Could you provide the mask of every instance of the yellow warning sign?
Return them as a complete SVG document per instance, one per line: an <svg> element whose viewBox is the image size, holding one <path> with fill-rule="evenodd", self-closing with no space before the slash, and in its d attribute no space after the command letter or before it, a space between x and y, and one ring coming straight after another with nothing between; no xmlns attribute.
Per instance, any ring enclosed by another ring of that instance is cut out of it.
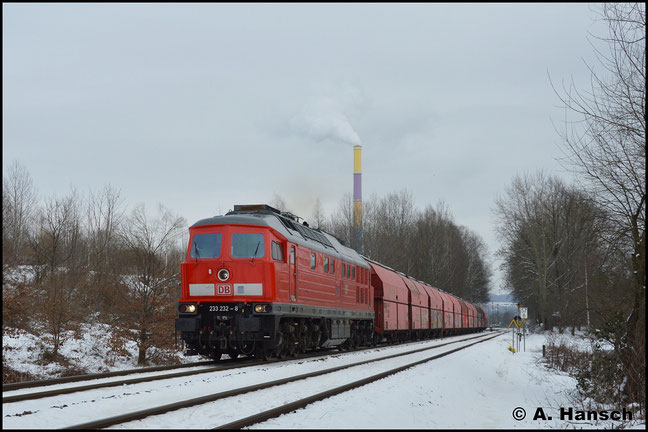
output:
<svg viewBox="0 0 648 432"><path fill-rule="evenodd" d="M521 322L515 319L519 317L514 317L507 327L508 328L510 328L512 324L515 324L517 328L521 328L519 327L522 326L525 320L526 319L521 319Z"/></svg>

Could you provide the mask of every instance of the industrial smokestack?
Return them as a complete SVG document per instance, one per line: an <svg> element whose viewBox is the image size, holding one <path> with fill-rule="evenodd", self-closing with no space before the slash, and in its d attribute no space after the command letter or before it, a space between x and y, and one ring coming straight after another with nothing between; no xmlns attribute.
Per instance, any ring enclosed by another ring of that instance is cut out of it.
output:
<svg viewBox="0 0 648 432"><path fill-rule="evenodd" d="M362 178L361 161L361 155L362 147L358 145L353 146L354 156L353 187L353 226L351 236L351 245L358 253L362 253L362 191L361 182Z"/></svg>

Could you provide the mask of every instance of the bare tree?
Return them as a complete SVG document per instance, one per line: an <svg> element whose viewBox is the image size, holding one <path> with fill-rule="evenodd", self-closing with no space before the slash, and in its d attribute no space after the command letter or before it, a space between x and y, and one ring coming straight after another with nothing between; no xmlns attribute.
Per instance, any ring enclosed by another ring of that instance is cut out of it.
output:
<svg viewBox="0 0 648 432"><path fill-rule="evenodd" d="M372 242L366 245L366 252L372 251L371 257L391 267L412 275L413 261L408 251L409 243L416 214L412 193L405 190L398 192L391 193L374 203L374 207L370 214L374 220L368 223L373 232L365 242Z"/></svg>
<svg viewBox="0 0 648 432"><path fill-rule="evenodd" d="M83 255L82 233L80 209L82 204L80 196L74 189L69 196L62 198L48 198L38 218L38 232L31 236L29 241L34 253L37 266L36 290L42 303L35 313L43 317L48 329L53 335L54 354L56 354L64 338L64 331L73 328L73 317L79 317L79 310L88 311L88 308L78 308L78 299L85 285L85 272L81 270L84 262Z"/></svg>
<svg viewBox="0 0 648 432"><path fill-rule="evenodd" d="M645 54L645 3L607 3L602 5L601 17L608 25L608 37L597 37L607 49L606 53L595 49L600 70L589 64L591 82L588 89L579 91L573 83L567 89L564 84L561 91L554 90L562 102L566 113L565 127L559 133L563 139L566 156L564 163L580 174L585 184L593 193L598 204L604 208L615 229L609 237L619 254L623 255L633 276L631 307L625 320L627 347L622 357L627 380L626 393L645 398L645 289L646 283L645 250L646 175Z"/></svg>
<svg viewBox="0 0 648 432"><path fill-rule="evenodd" d="M139 349L138 364L145 364L147 360L147 350L153 345L163 344L173 332L173 320L169 319L175 312L176 289L179 282L179 260L182 255L175 252L177 248L176 242L181 235L181 229L187 224L184 219L175 215L160 205L157 218L151 219L142 205L137 205L124 223L120 234L123 244L125 260L125 271L121 283L114 288L114 315L125 338L135 341Z"/></svg>
<svg viewBox="0 0 648 432"><path fill-rule="evenodd" d="M26 168L17 161L14 161L9 168L7 176L3 177L3 205L2 209L3 245L3 263L12 264L20 263L25 265L25 247L27 243L27 237L30 226L34 220L35 213L37 206L37 194L31 177Z"/></svg>
<svg viewBox="0 0 648 432"><path fill-rule="evenodd" d="M476 303L485 303L489 301L489 289L492 277L492 271L487 258L488 252L486 245L479 235L471 231L465 227L461 227L461 234L468 259L466 274L466 289L467 287L466 299Z"/></svg>
<svg viewBox="0 0 648 432"><path fill-rule="evenodd" d="M276 193L273 195L273 199L270 202L270 206L271 206L283 212L287 212L291 211L289 210L285 200L283 197Z"/></svg>
<svg viewBox="0 0 648 432"><path fill-rule="evenodd" d="M115 251L118 231L124 214L123 202L118 191L108 185L101 190L97 192L90 191L87 213L87 226L89 245L88 264L96 271L103 271L107 268L111 268L111 251Z"/></svg>
<svg viewBox="0 0 648 432"><path fill-rule="evenodd" d="M346 193L339 201L337 210L330 215L330 224L329 226L332 234L336 237L344 244L350 246L351 232L353 225L353 207L351 195L350 193Z"/></svg>
<svg viewBox="0 0 648 432"><path fill-rule="evenodd" d="M88 269L88 279L91 281L85 293L86 304L91 305L94 310L102 314L110 310L112 303L111 290L121 279L121 275L126 272L119 235L125 210L119 192L110 186L106 186L102 189L97 191L90 191L87 207L86 227L85 232L87 243L86 265Z"/></svg>
<svg viewBox="0 0 648 432"><path fill-rule="evenodd" d="M585 255L596 243L596 212L585 196L554 177L548 177L541 172L534 175L516 176L504 196L496 201L496 214L499 220L497 231L503 244L498 254L503 258L507 284L518 299L528 304L535 311L537 320L543 323L546 329L552 329L554 324L560 327L571 321L567 318L570 304L582 299L583 260Z"/></svg>
<svg viewBox="0 0 648 432"><path fill-rule="evenodd" d="M321 203L321 199L317 198L313 211L313 223L312 225L316 228L324 231L328 231L326 219L324 213Z"/></svg>

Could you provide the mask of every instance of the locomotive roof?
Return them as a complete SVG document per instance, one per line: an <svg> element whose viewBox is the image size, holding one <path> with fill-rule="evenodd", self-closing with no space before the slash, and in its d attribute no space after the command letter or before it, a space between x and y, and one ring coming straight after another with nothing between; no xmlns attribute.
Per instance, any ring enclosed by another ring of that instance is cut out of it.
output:
<svg viewBox="0 0 648 432"><path fill-rule="evenodd" d="M291 217L284 216L279 211L268 206L243 211L240 206L235 206L235 210L230 212L223 216L216 216L200 220L190 227L210 225L250 225L269 226L293 242L325 254L360 266L369 269L367 262L354 250L341 244L338 239L327 233L298 223Z"/></svg>

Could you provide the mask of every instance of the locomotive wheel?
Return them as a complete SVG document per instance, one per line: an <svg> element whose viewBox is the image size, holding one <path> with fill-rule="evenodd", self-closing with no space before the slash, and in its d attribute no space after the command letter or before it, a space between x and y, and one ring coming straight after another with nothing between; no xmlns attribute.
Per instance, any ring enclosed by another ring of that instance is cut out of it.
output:
<svg viewBox="0 0 648 432"><path fill-rule="evenodd" d="M269 361L271 358L272 353L269 351L264 350L262 347L260 347L256 349L253 356L263 361Z"/></svg>
<svg viewBox="0 0 648 432"><path fill-rule="evenodd" d="M305 354L307 350L307 343L306 336L304 335L301 336L303 337L299 339L296 351L301 354Z"/></svg>
<svg viewBox="0 0 648 432"><path fill-rule="evenodd" d="M247 357L249 357L253 355L256 350L256 343L253 339L252 341L242 341L244 342L239 341L238 344L238 348L235 349L236 354L239 355L243 355Z"/></svg>
<svg viewBox="0 0 648 432"><path fill-rule="evenodd" d="M284 340L284 345L285 343L284 349L281 351L285 351L286 356L291 357L296 357L296 354L298 342L294 334L289 334Z"/></svg>
<svg viewBox="0 0 648 432"><path fill-rule="evenodd" d="M355 349L356 346L354 336L353 338L353 334L347 341L347 348L348 350L352 350Z"/></svg>
<svg viewBox="0 0 648 432"><path fill-rule="evenodd" d="M214 361L218 361L221 359L222 353L219 351L212 351L209 353L209 357L213 359Z"/></svg>
<svg viewBox="0 0 648 432"><path fill-rule="evenodd" d="M277 354L277 358L282 360L287 358L288 356L287 349L286 351L285 347L281 347L278 351Z"/></svg>
<svg viewBox="0 0 648 432"><path fill-rule="evenodd" d="M208 348L207 340L206 340L205 336L205 332L201 330L198 335L198 344L201 350L207 350Z"/></svg>

